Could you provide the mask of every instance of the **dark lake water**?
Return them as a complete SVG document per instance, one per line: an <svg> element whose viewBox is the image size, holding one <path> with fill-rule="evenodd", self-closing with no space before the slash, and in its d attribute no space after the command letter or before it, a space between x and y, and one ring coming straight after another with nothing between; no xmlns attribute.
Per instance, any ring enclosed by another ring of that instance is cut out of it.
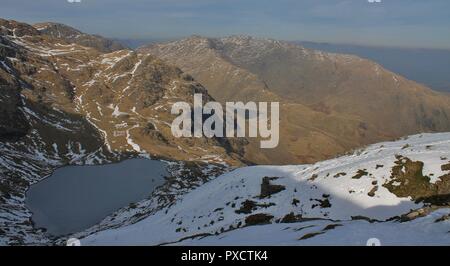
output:
<svg viewBox="0 0 450 266"><path fill-rule="evenodd" d="M57 169L51 176L31 186L27 193L26 205L33 214L32 219L37 227L46 228L49 234L59 236L84 230L96 224L113 212L132 203L137 202L149 196L157 186L162 185L165 180L163 176L167 176L166 163L157 160L141 159L131 159L119 163L94 166L70 166Z"/></svg>

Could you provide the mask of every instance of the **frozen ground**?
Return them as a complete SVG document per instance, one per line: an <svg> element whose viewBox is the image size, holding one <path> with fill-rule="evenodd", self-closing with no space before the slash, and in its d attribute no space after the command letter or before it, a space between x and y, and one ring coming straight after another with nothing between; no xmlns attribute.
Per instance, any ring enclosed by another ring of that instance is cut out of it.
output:
<svg viewBox="0 0 450 266"><path fill-rule="evenodd" d="M450 154L450 133L416 135L398 141L379 143L354 152L353 154L309 165L279 166L257 166L240 168L220 176L186 194L174 204L166 207L138 222L124 227L97 232L82 239L83 245L150 245L172 243L187 239L179 244L244 245L302 244L309 245L351 244L356 245L364 244L370 237L377 237L386 244L450 244L450 224L447 219L435 224L435 220L449 212L444 208L425 217L403 223L396 221L385 222L390 218L398 217L424 205L412 201L410 197L399 197L389 191L384 185L391 180L392 169L400 155L413 161L423 162L423 174L430 176L430 183L436 183L449 172L441 170L441 166L449 162ZM263 222L271 224L254 226L246 219L256 215L263 215ZM267 195L263 190L263 177L270 177L269 188L276 189ZM297 217L301 217L303 221L290 224L280 222L289 215ZM335 229L323 230L329 224L340 224ZM299 241L307 233L313 233L312 237ZM305 218L313 218L313 221L305 221ZM209 236L204 238L192 236Z"/></svg>

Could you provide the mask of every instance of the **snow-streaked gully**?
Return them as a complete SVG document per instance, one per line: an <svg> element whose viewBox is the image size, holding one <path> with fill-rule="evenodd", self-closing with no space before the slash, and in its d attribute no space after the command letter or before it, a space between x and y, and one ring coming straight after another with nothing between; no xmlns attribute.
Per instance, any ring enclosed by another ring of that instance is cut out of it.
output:
<svg viewBox="0 0 450 266"><path fill-rule="evenodd" d="M207 102L203 105L203 94L194 94L193 109L188 102L177 102L172 105L171 114L178 115L173 121L171 127L172 135L178 138L183 137L195 137L199 138L204 136L208 138L217 137L225 137L229 138L236 137L240 137L261 138L260 147L268 149L277 147L279 142L279 102L270 102L270 112L268 102L249 102L245 103L241 102L225 102L225 122L224 119L224 110L221 104L213 101ZM248 133L246 129L248 120ZM205 116L209 116L208 118L204 119Z"/></svg>

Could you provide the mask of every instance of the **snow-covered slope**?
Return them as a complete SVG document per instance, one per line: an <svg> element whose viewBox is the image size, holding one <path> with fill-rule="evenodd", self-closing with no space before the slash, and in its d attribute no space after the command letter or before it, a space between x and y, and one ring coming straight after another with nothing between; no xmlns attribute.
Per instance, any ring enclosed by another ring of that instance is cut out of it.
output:
<svg viewBox="0 0 450 266"><path fill-rule="evenodd" d="M378 244L383 245L450 245L450 238L449 234L450 220L445 220L441 221L442 217L448 217L450 209L441 209L425 217L419 218L413 221L401 223L396 221L371 223L363 220L335 222L324 220L317 220L300 223L290 224L273 224L247 227L228 232L218 236L197 237L174 243L174 245L235 245L239 242L239 245L352 245L354 246Z"/></svg>
<svg viewBox="0 0 450 266"><path fill-rule="evenodd" d="M448 218L439 223L433 223L437 216L443 216L449 210L440 210L421 220L413 220L419 216L425 216L433 210L443 206L448 206L448 202L431 207L427 199L437 194L448 197L450 149L450 133L416 135L398 141L379 143L345 156L309 165L285 166L262 166L244 167L218 177L185 195L175 203L134 224L116 229L102 231L81 239L84 245L97 245L102 244L113 245L134 244L145 245L173 243L198 236L218 236L204 238L199 244L290 244L303 235L296 229L312 226L304 233L326 232L319 238L312 237L306 244L358 244L370 234L396 232L400 235L414 234L411 239L415 239L416 244L427 231L431 232L430 236L422 240L428 244L441 244L447 238L450 225ZM320 228L336 223L345 225L338 230L324 230ZM393 234L388 242L392 244L398 243ZM352 232L352 236L339 238L347 232ZM255 228L245 226L271 224ZM416 228L428 228L415 234ZM194 244L198 242L187 241L181 243ZM403 243L409 243L407 237ZM411 183L418 186L411 188ZM398 220L407 221L403 224ZM292 222L292 226L285 225ZM222 241L222 235L226 240Z"/></svg>

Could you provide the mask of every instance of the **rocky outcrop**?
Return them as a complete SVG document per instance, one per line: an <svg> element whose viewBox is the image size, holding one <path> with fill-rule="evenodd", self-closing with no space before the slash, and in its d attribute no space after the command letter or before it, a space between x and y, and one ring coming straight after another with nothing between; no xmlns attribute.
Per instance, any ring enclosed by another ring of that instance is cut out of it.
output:
<svg viewBox="0 0 450 266"><path fill-rule="evenodd" d="M278 193L284 190L285 190L285 186L273 184L270 182L279 178L277 177L263 177L262 181L261 186L260 198L265 198L269 197L274 194Z"/></svg>

